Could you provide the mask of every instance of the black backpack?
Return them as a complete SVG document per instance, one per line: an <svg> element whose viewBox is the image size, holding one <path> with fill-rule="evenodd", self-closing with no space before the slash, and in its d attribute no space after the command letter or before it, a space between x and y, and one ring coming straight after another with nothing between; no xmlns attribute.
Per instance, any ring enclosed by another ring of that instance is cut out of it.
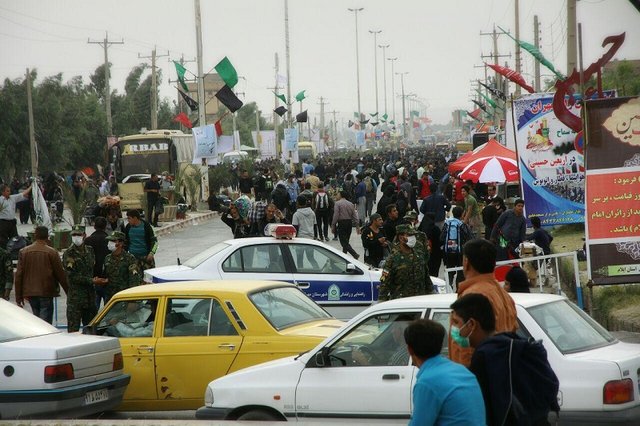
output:
<svg viewBox="0 0 640 426"><path fill-rule="evenodd" d="M10 256L13 261L17 261L19 256L19 252L22 248L26 247L29 243L29 241L26 237L22 236L14 236L8 241L7 246L7 250Z"/></svg>

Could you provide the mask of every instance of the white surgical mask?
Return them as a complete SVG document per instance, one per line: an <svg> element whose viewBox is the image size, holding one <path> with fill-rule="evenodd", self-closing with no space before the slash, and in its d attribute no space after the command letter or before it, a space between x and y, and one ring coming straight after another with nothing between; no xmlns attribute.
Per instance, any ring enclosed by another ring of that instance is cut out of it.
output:
<svg viewBox="0 0 640 426"><path fill-rule="evenodd" d="M72 242L75 246L79 246L82 245L83 241L83 237L80 235L75 235L73 236L72 237Z"/></svg>
<svg viewBox="0 0 640 426"><path fill-rule="evenodd" d="M114 241L109 241L107 245L108 250L110 251L114 251L116 248L116 242Z"/></svg>
<svg viewBox="0 0 640 426"><path fill-rule="evenodd" d="M413 234L412 236L408 236L407 239L406 245L411 248L413 248L416 244L416 238Z"/></svg>

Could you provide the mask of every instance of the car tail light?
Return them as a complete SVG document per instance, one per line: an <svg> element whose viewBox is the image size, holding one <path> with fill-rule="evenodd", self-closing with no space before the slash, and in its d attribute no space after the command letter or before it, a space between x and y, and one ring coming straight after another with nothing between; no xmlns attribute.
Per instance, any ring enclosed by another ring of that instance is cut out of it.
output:
<svg viewBox="0 0 640 426"><path fill-rule="evenodd" d="M113 362L113 371L120 370L124 369L123 368L123 358L122 353L117 353L114 355Z"/></svg>
<svg viewBox="0 0 640 426"><path fill-rule="evenodd" d="M634 400L633 381L628 378L627 379L610 381L605 384L603 391L603 404L620 404L629 402Z"/></svg>
<svg viewBox="0 0 640 426"><path fill-rule="evenodd" d="M46 366L44 372L44 379L45 383L55 383L74 379L74 372L73 367L71 363L56 365L50 366Z"/></svg>

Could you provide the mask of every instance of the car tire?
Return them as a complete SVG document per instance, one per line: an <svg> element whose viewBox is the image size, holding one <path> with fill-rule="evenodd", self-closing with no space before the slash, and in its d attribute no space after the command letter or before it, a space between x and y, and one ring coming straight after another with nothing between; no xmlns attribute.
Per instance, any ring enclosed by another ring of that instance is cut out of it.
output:
<svg viewBox="0 0 640 426"><path fill-rule="evenodd" d="M259 409L255 409L247 412L239 416L237 420L255 420L264 421L268 420L273 421L283 421L282 417L275 414L266 410Z"/></svg>

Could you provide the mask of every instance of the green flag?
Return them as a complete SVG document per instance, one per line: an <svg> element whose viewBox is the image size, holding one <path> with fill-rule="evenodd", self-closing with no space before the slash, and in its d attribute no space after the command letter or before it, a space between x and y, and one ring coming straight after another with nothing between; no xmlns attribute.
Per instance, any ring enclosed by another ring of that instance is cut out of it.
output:
<svg viewBox="0 0 640 426"><path fill-rule="evenodd" d="M490 105L494 108L497 108L497 104L490 98L483 93L482 92L481 90L477 88L476 90L478 94L484 98L487 102Z"/></svg>
<svg viewBox="0 0 640 426"><path fill-rule="evenodd" d="M179 62L173 61L176 69L177 75L177 77L184 91L185 89L188 93L189 89L184 80L184 76L186 71L186 68L181 64Z"/></svg>
<svg viewBox="0 0 640 426"><path fill-rule="evenodd" d="M411 117L412 116L419 117L419 111L413 110L410 112Z"/></svg>
<svg viewBox="0 0 640 426"><path fill-rule="evenodd" d="M275 92L273 92L276 97L280 99L283 103L287 104L286 98L284 94L279 94Z"/></svg>
<svg viewBox="0 0 640 426"><path fill-rule="evenodd" d="M382 119L386 121L388 119L388 115L386 113L382 115Z"/></svg>
<svg viewBox="0 0 640 426"><path fill-rule="evenodd" d="M225 56L214 68L228 87L232 88L236 85L238 81L238 77L237 73L235 69L227 57Z"/></svg>
<svg viewBox="0 0 640 426"><path fill-rule="evenodd" d="M391 125L395 125L395 121L393 120L391 120L390 123Z"/></svg>
<svg viewBox="0 0 640 426"><path fill-rule="evenodd" d="M555 74L560 80L564 80L565 78L560 72L556 70L553 64L545 58L538 48L531 44L522 40L518 40L512 36L505 30L498 26L498 27L503 33L507 35L519 44L521 48L522 48L528 52L537 60Z"/></svg>
<svg viewBox="0 0 640 426"><path fill-rule="evenodd" d="M300 92L295 96L296 101L300 102L305 99L305 91L307 90L304 90Z"/></svg>

